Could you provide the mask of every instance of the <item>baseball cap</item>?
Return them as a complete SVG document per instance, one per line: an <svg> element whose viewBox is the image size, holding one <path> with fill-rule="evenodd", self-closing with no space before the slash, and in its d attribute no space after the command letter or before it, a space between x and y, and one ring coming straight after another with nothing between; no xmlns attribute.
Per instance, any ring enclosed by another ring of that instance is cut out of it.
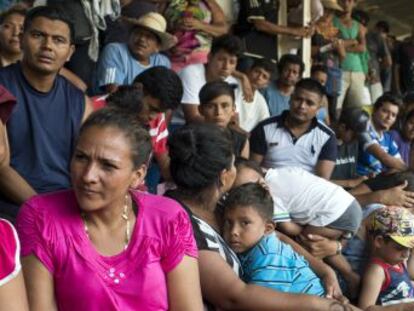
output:
<svg viewBox="0 0 414 311"><path fill-rule="evenodd" d="M371 214L368 224L368 231L373 234L388 237L395 241L397 243L408 248L414 248L414 215L412 214L406 209L402 207L388 206L377 210Z"/></svg>

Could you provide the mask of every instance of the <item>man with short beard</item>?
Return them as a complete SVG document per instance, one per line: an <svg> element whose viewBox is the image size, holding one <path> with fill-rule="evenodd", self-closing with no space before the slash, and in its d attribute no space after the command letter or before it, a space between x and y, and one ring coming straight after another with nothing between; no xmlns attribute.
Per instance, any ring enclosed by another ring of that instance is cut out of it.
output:
<svg viewBox="0 0 414 311"><path fill-rule="evenodd" d="M70 188L69 171L69 166L74 144L81 122L89 114L90 110L85 94L58 73L74 52L73 38L73 25L64 12L56 7L40 6L31 10L26 17L24 24L21 44L23 55L21 62L0 69L0 82L16 99L16 104L11 114L3 117L0 123L0 190L4 196L0 196L0 215L13 220L17 213L20 205L35 194Z"/></svg>
<svg viewBox="0 0 414 311"><path fill-rule="evenodd" d="M290 110L284 112L279 116L272 117L263 121L256 126L251 133L250 142L250 159L256 162L266 168L274 168L288 166L297 166L326 179L329 179L335 165L337 150L337 144L334 132L328 127L316 119L317 112L321 105L324 89L320 83L312 79L303 79L298 82L290 100Z"/></svg>
<svg viewBox="0 0 414 311"><path fill-rule="evenodd" d="M289 109L289 103L290 97L293 92L296 83L301 79L304 69L304 63L297 55L287 54L282 56L278 64L278 70L279 76L277 80L266 88L263 93L269 108L270 116L276 116L281 114L285 110Z"/></svg>

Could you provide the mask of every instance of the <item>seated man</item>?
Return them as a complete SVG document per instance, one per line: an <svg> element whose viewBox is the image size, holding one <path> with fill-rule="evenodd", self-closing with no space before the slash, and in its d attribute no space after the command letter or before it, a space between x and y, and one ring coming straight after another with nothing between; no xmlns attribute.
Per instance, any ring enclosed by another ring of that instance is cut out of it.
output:
<svg viewBox="0 0 414 311"><path fill-rule="evenodd" d="M321 177L329 179L335 165L337 150L337 145L334 132L328 127L316 119L317 112L321 105L321 102L324 91L320 83L312 79L303 79L297 83L296 88L290 101L290 110L283 113L279 116L272 117L259 123L251 133L250 144L251 153L250 158L266 168L274 168L286 166L294 166L301 167L307 171L312 172Z"/></svg>
<svg viewBox="0 0 414 311"><path fill-rule="evenodd" d="M73 149L73 144L82 121L89 113L90 109L84 94L67 80L58 74L63 65L71 56L74 50L73 41L73 25L62 10L54 7L40 6L31 10L26 17L22 38L23 57L21 62L0 69L0 81L16 99L16 105L6 124L0 122L0 151L2 161L0 168L0 190L4 196L0 200L0 212L11 220L16 216L19 205L35 194L70 188L69 165Z"/></svg>
<svg viewBox="0 0 414 311"><path fill-rule="evenodd" d="M241 42L238 38L232 35L224 35L214 39L212 45L208 59L207 65L199 64L193 64L186 67L178 73L183 84L184 92L180 107L173 115L172 123L175 127L184 125L185 123L202 122L203 118L200 114L198 109L199 103L199 93L202 87L208 82L216 80L223 80L231 84L235 84L237 87L235 91L235 97L236 111L238 111L243 102L241 82L233 76L236 68L238 58L242 50ZM248 79L243 74L243 78Z"/></svg>
<svg viewBox="0 0 414 311"><path fill-rule="evenodd" d="M238 116L239 124L242 129L249 132L260 122L269 117L269 110L265 99L259 91L267 87L274 71L271 63L263 59L259 59L254 62L252 66L248 71L247 74L253 93L253 102L245 103L239 107Z"/></svg>
<svg viewBox="0 0 414 311"><path fill-rule="evenodd" d="M269 110L271 116L278 116L285 110L289 109L289 102L292 94L295 88L296 83L301 79L304 69L304 63L297 55L287 54L282 56L278 64L278 71L279 75L278 79L270 84L263 92L263 94L266 100Z"/></svg>
<svg viewBox="0 0 414 311"><path fill-rule="evenodd" d="M392 127L396 120L400 107L400 103L398 99L389 94L385 94L378 98L374 105L371 121L368 127L368 134L370 139L362 141L359 152L357 167L358 174L363 176L373 174L375 175L390 169L403 170L407 167L402 160L397 145L387 131ZM389 156L383 156L384 153Z"/></svg>
<svg viewBox="0 0 414 311"><path fill-rule="evenodd" d="M136 76L150 67L155 66L164 66L170 68L170 61L166 56L159 53L159 52L170 48L175 44L176 38L166 32L166 22L163 16L157 13L152 12L145 15L138 19L130 18L124 18L125 22L129 23L133 26L130 30L128 43L109 43L104 49L100 57L97 72L97 86L102 92L111 93L115 91L118 85L124 85L131 84Z"/></svg>

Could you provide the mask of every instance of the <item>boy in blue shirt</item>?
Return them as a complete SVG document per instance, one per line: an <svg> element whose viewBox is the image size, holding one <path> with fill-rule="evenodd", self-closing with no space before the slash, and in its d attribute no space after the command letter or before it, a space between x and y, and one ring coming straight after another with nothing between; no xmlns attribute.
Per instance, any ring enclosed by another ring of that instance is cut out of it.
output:
<svg viewBox="0 0 414 311"><path fill-rule="evenodd" d="M243 278L245 282L268 287L280 291L294 293L302 293L321 296L325 296L325 290L321 280L311 268L308 261L294 250L291 246L280 241L275 232L275 226L272 221L273 211L273 201L269 192L258 183L246 183L230 191L224 203L223 224L223 236L232 249L238 254L243 268Z"/></svg>

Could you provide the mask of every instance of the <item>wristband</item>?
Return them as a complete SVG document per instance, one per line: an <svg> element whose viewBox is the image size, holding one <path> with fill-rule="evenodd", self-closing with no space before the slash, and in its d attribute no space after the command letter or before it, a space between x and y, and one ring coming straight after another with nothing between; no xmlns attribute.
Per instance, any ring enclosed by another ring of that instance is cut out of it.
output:
<svg viewBox="0 0 414 311"><path fill-rule="evenodd" d="M342 250L342 245L340 241L336 241L337 245L336 254L337 255L341 254Z"/></svg>

